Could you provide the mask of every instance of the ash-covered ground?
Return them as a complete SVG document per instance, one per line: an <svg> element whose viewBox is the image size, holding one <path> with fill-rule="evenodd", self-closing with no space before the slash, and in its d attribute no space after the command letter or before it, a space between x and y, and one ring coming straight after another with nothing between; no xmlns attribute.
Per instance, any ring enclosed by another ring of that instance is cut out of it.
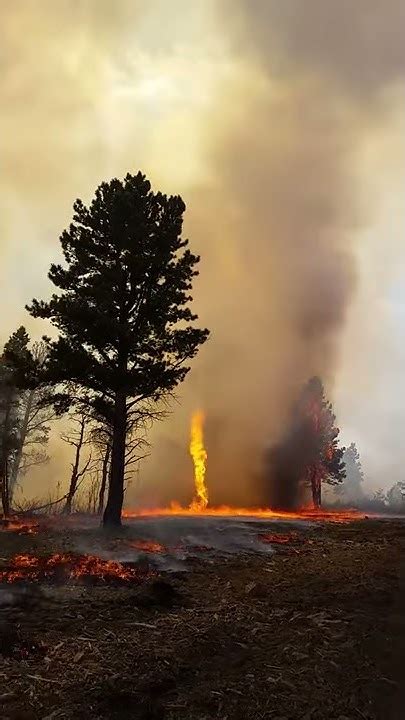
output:
<svg viewBox="0 0 405 720"><path fill-rule="evenodd" d="M209 563L221 562L221 558L252 554L268 555L274 552L274 547L267 537L271 533L294 534L298 531L305 534L314 524L305 520L264 519L254 518L197 516L180 516L170 515L133 518L125 520L122 536L116 536L110 541L103 536L98 529L93 527L83 528L81 535L76 536L76 549L81 552L98 552L101 557L110 557L122 562L135 562L146 556L155 567L167 571L186 571L189 567L188 560L196 558Z"/></svg>
<svg viewBox="0 0 405 720"><path fill-rule="evenodd" d="M114 572L101 579L74 574L63 582L46 580L2 585L0 609L0 717L4 720L241 720L398 720L404 716L401 694L405 593L405 523L400 520L361 520L341 524L278 519L199 517L167 517L128 519L121 533L104 534L95 521L77 520L0 532L0 572L6 572L16 554L44 561L49 572L49 558L67 558L70 572L89 555L103 560ZM134 581L119 583L114 575L118 561L135 570ZM91 572L98 573L98 565L90 564Z"/></svg>

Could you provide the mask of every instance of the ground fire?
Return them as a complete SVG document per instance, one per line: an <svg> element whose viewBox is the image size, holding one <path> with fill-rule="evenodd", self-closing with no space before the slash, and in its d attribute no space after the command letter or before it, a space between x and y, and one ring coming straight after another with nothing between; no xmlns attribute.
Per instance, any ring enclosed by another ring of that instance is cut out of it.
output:
<svg viewBox="0 0 405 720"><path fill-rule="evenodd" d="M39 530L39 524L37 520L32 518L21 519L14 517L9 518L0 520L0 531L5 530L9 532L13 532L17 534L25 535L29 535L38 534Z"/></svg>
<svg viewBox="0 0 405 720"><path fill-rule="evenodd" d="M58 584L88 582L92 584L102 584L111 583L121 585L136 583L143 579L148 572L111 560L104 560L98 557L90 555L77 555L73 553L60 553L47 556L38 556L30 554L19 554L12 557L5 568L0 570L0 583L37 582L45 582Z"/></svg>
<svg viewBox="0 0 405 720"><path fill-rule="evenodd" d="M304 508L295 512L290 512L276 511L269 508L248 508L228 506L208 507L201 509L194 506L184 507L174 501L169 507L162 508L126 509L123 512L123 518L130 518L156 516L193 516L202 515L214 517L241 517L265 519L307 520L311 521L328 522L347 523L364 518L364 514L356 510L344 510L340 511L330 510L321 510Z"/></svg>

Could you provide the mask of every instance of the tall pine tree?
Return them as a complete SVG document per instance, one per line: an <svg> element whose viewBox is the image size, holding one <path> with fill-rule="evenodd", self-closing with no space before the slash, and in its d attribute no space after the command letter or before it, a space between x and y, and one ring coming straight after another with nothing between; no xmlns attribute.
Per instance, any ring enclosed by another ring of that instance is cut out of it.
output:
<svg viewBox="0 0 405 720"><path fill-rule="evenodd" d="M51 265L49 277L58 290L47 302L34 300L28 309L34 317L49 319L60 333L56 340L47 339L49 355L44 379L56 386L55 401L60 409L79 404L86 407L92 417L101 417L111 426L112 436L111 462L108 499L104 514L104 525L120 525L123 500L127 429L138 413L145 412L144 401L155 401L173 390L183 380L189 369L184 363L195 355L208 336L208 330L195 328L191 323L198 318L190 310L192 282L199 258L190 252L187 241L181 237L185 205L180 197L154 193L147 178L139 172L136 176L128 174L123 181L114 179L99 186L89 208L80 200L75 201L73 223L60 237L65 265Z"/></svg>

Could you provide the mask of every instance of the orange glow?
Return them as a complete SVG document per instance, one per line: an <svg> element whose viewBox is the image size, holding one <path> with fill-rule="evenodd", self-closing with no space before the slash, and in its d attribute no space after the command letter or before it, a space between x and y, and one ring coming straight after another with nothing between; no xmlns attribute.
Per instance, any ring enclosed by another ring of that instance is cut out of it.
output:
<svg viewBox="0 0 405 720"><path fill-rule="evenodd" d="M0 582L13 583L23 581L39 581L58 582L88 580L99 582L117 581L126 583L138 581L141 577L141 573L138 569L125 566L118 562L110 560L104 560L95 556L87 555L75 555L71 553L65 553L44 557L29 555L15 555L9 562L7 568L0 571ZM146 577L144 572L142 577Z"/></svg>
<svg viewBox="0 0 405 720"><path fill-rule="evenodd" d="M333 511L310 509L304 508L295 512L290 512L276 511L269 508L260 509L244 508L226 506L199 508L192 504L189 508L185 508L174 502L167 508L137 509L123 509L123 518L131 518L153 516L165 516L169 515L178 516L250 517L265 519L277 518L299 520L319 521L336 522L341 523L350 522L364 518L364 514L355 510Z"/></svg>
<svg viewBox="0 0 405 720"><path fill-rule="evenodd" d="M9 518L11 519L1 520L0 523L0 529L7 532L11 532L24 535L29 534L37 534L39 531L39 523L35 520L31 519L27 519L21 520L17 518Z"/></svg>
<svg viewBox="0 0 405 720"><path fill-rule="evenodd" d="M266 544L278 544L282 545L287 544L294 543L301 540L296 533L283 534L275 533L263 533L258 536L260 541Z"/></svg>
<svg viewBox="0 0 405 720"><path fill-rule="evenodd" d="M134 548L138 550L150 553L164 553L166 550L165 546L161 544L156 541L150 540L145 540L139 539L141 540L136 540L128 541L125 545Z"/></svg>
<svg viewBox="0 0 405 720"><path fill-rule="evenodd" d="M194 465L194 479L196 496L192 502L190 508L191 512L197 512L204 511L208 505L208 492L205 483L205 478L207 454L204 447L203 436L203 431L204 415L202 411L198 411L193 414L191 422L191 433L189 449Z"/></svg>

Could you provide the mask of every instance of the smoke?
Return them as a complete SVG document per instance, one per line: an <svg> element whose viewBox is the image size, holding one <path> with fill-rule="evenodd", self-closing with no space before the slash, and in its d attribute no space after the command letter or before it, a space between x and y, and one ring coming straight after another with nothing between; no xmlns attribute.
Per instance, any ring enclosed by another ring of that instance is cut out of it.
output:
<svg viewBox="0 0 405 720"><path fill-rule="evenodd" d="M210 136L212 187L199 188L189 196L193 222L191 234L203 258L198 300L205 321L212 330L212 342L202 352L189 381L186 399L195 397L196 388L207 411L207 428L211 419L216 422L215 447L208 443L207 481L213 498L232 498L244 503L255 501L264 449L281 437L288 414L303 383L314 374L323 378L329 394L339 396L336 380L346 361L346 392L352 397L358 390L359 380L366 375L371 359L362 357L363 365L350 374L351 344L342 345L344 325L358 298L359 246L365 233L377 222L378 197L393 166L385 154L387 137L392 132L398 108L397 84L403 80L405 57L400 36L404 9L400 3L337 3L288 2L230 2L227 20L235 54L240 60L239 70L224 91ZM365 153L373 141L378 162L371 185ZM374 248L368 247L370 276L377 279ZM361 323L370 327L367 307L362 310ZM361 345L362 329L358 322L355 342ZM363 432L370 433L370 424L363 414ZM393 257L398 257L397 239L392 237ZM392 264L385 269L387 277L392 275ZM345 421L343 406L338 422Z"/></svg>
<svg viewBox="0 0 405 720"><path fill-rule="evenodd" d="M155 188L182 194L187 204L186 231L194 250L201 253L201 274L195 285L195 309L212 333L181 390L171 418L154 429L152 456L141 468L142 490L129 489L130 500L159 503L173 498L189 502L193 493L192 466L188 453L188 425L192 410L201 406L206 412L207 482L212 502L254 503L258 499L264 449L281 438L289 412L304 381L318 374L340 404L340 418L350 417L352 391L368 367L367 357L355 371L350 368L352 337L344 335L346 322L359 313L356 342L361 345L361 325L370 326L367 304L375 275L373 260L364 278L363 255L368 252L367 233L377 222L380 197L393 171L394 160L386 157L386 142L397 120L405 61L401 38L405 9L399 0L326 3L321 0L248 0L152 3L83 1L53 2L2 2L2 52L0 142L6 170L2 180L1 282L7 301L3 336L22 320L24 302L49 292L45 271L60 252L55 239L69 220L72 201L79 195L87 200L100 180L140 168L150 176ZM390 278L399 250L393 237L385 278ZM353 431L370 438L369 418L362 416ZM370 164L367 153L371 142L375 160ZM67 471L50 466L49 475ZM345 395L338 382L344 377ZM370 166L376 174L370 184Z"/></svg>

